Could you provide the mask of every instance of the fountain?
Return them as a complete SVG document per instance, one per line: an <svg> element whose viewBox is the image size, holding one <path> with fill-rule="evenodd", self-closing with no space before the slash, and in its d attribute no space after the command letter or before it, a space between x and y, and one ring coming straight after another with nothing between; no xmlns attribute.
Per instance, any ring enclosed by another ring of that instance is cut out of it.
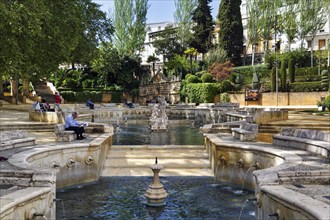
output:
<svg viewBox="0 0 330 220"><path fill-rule="evenodd" d="M149 188L145 194L146 199L147 197L147 201L146 205L154 207L163 206L166 204L165 200L167 196L167 192L165 191L163 186L160 181L159 177L159 173L162 168L163 168L162 165L159 165L156 156L155 164L152 165L151 168L154 174L152 183L149 186Z"/></svg>
<svg viewBox="0 0 330 220"><path fill-rule="evenodd" d="M157 103L153 106L152 113L150 119L150 130L153 131L166 131L167 129L168 122L168 118L166 114L166 102L165 97L161 96L160 95L157 99L158 103Z"/></svg>

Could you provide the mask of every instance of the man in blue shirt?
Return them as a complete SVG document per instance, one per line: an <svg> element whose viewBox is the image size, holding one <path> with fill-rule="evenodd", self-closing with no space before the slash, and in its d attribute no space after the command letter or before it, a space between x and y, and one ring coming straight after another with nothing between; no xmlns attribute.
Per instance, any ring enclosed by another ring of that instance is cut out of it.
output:
<svg viewBox="0 0 330 220"><path fill-rule="evenodd" d="M73 130L77 136L77 140L81 140L85 138L85 137L81 135L85 132L85 130L83 126L83 124L78 123L75 119L77 118L78 114L77 112L72 112L74 113L70 114L66 117L65 124L65 130Z"/></svg>

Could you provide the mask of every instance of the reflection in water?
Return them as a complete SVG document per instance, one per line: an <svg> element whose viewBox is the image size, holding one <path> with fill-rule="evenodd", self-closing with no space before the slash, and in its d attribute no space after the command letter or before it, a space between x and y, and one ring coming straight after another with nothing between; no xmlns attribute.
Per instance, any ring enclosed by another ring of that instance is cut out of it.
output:
<svg viewBox="0 0 330 220"><path fill-rule="evenodd" d="M238 195L234 193L241 187L229 186L223 183L217 184L213 184L214 181L212 177L161 177L161 181L169 195L166 200L167 205L160 209L150 209L145 205L146 201L144 194L149 184L152 180L152 177L108 177L100 179L99 183L86 185L79 189L76 187L59 190L56 197L63 201L65 209L66 216L63 216L62 206L58 205L56 214L58 219L144 219L206 219L210 220L217 219L238 219L241 213L240 220L255 219L255 204L249 203L244 206L244 210L240 213L242 206L247 199L254 197L254 192L246 190L242 193Z"/></svg>
<svg viewBox="0 0 330 220"><path fill-rule="evenodd" d="M149 126L147 121L135 121L134 123L129 122L124 125L122 125L118 131L114 133L113 138L113 145L142 145L146 144L155 145L169 145L173 144L180 145L203 145L203 137L198 128L193 128L190 122L186 123L169 123L167 131L160 131L162 132L153 131L153 132L149 130Z"/></svg>

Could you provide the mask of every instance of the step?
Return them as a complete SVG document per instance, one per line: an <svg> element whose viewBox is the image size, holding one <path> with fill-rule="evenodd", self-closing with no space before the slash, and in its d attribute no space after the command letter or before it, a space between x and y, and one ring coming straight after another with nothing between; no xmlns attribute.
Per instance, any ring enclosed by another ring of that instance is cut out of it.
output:
<svg viewBox="0 0 330 220"><path fill-rule="evenodd" d="M113 151L120 150L118 151L125 150L137 150L135 151L142 150L181 150L179 149L187 151L188 150L205 150L205 146L201 145L114 145L111 147L111 151Z"/></svg>
<svg viewBox="0 0 330 220"><path fill-rule="evenodd" d="M158 164L160 164L164 166L164 167L173 168L180 168L184 169L189 168L199 168L197 169L206 168L210 168L210 164L208 159L202 159L172 158L158 158ZM147 168L151 166L151 165L155 163L155 158L110 158L112 159L107 159L105 162L104 167L119 168L130 168L138 167Z"/></svg>
<svg viewBox="0 0 330 220"><path fill-rule="evenodd" d="M115 158L136 158L155 159L155 157L160 158L168 159L166 158L185 158L189 159L200 158L208 159L208 154L204 151L181 151L176 150L174 154L173 152L166 150L160 150L150 151L152 150L144 151L141 150L137 151L113 151L109 154L107 156L108 159Z"/></svg>
<svg viewBox="0 0 330 220"><path fill-rule="evenodd" d="M113 168L105 167L102 172L101 176L153 176L153 173L150 167L146 168L135 167L131 168ZM162 176L208 176L213 177L214 175L211 170L212 169L190 169L166 168L165 167L160 171L159 175Z"/></svg>

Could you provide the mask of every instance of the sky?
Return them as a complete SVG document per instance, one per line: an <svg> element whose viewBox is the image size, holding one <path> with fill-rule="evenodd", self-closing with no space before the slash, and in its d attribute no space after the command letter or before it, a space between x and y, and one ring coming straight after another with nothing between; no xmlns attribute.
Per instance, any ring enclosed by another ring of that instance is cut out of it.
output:
<svg viewBox="0 0 330 220"><path fill-rule="evenodd" d="M148 2L150 6L148 10L147 17L147 23L154 23L167 21L174 22L174 18L175 6L174 0L149 0ZM112 0L91 0L94 2L101 5L101 10L105 11L106 13L113 12L114 10L114 1ZM216 18L217 14L219 8L220 0L214 0L209 4L211 7L211 13L214 19Z"/></svg>

